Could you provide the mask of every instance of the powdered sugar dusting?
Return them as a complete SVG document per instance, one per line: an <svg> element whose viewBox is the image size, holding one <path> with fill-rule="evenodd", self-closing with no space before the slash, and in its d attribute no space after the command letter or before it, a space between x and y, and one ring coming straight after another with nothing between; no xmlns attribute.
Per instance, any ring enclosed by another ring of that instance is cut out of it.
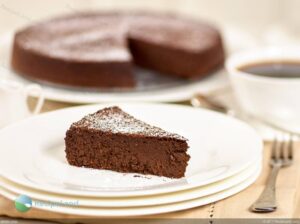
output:
<svg viewBox="0 0 300 224"><path fill-rule="evenodd" d="M72 126L80 127L84 127L89 129L93 129L100 130L106 132L118 133L125 134L131 134L142 135L152 137L158 137L171 138L186 141L187 139L177 134L172 133L165 131L160 128L152 126L148 124L137 119L123 111L118 107L109 107L98 111L98 112L86 116L81 120L73 124Z"/></svg>
<svg viewBox="0 0 300 224"><path fill-rule="evenodd" d="M18 38L19 43L24 49L29 50L53 57L60 58L66 60L91 61L108 61L117 60L128 61L132 59L128 46L127 40L131 38L156 44L169 46L198 53L215 45L219 40L218 32L212 27L204 23L192 20L174 16L151 13L105 13L75 14L50 20L28 28L18 34L22 38Z"/></svg>

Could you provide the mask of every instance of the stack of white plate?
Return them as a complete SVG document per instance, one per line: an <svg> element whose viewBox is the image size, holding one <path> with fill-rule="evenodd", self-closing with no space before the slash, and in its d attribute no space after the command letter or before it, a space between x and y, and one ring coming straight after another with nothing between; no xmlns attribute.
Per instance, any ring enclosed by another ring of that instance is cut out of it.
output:
<svg viewBox="0 0 300 224"><path fill-rule="evenodd" d="M118 104L123 110L144 121L162 128L168 131L178 133L189 139L189 148L188 152L191 158L184 178L178 179L128 173L119 173L110 171L73 167L68 164L65 158L64 145L64 136L71 123L80 119L85 115L96 111L109 105L98 105L78 107L56 111L33 117L8 127L0 131L0 187L0 194L14 201L19 195L26 195L32 199L34 207L55 212L91 216L133 216L163 213L192 208L214 202L238 193L253 183L260 173L262 157L262 141L253 129L241 121L210 111L175 105L151 104L136 104ZM68 203L75 204L74 206L61 206Z"/></svg>

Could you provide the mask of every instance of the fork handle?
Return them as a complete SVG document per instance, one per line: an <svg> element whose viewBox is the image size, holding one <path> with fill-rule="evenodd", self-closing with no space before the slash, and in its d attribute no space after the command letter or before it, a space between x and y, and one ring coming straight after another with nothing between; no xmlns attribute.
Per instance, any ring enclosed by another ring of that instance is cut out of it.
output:
<svg viewBox="0 0 300 224"><path fill-rule="evenodd" d="M251 210L255 212L272 212L276 210L277 209L276 196L276 189L275 191L276 185L276 181L278 174L279 171L282 165L280 164L273 164L273 166L270 174L265 188L255 203L251 206Z"/></svg>

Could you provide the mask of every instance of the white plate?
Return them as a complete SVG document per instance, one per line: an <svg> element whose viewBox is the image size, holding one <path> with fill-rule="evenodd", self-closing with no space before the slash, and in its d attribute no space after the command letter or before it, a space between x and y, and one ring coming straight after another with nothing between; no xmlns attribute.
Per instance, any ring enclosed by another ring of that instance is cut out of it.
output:
<svg viewBox="0 0 300 224"><path fill-rule="evenodd" d="M87 114L108 106L107 104L71 108L48 113L30 118L3 129L0 132L0 155L6 155L0 157L1 171L2 176L14 182L33 188L50 192L70 195L100 197L125 197L166 193L198 187L225 179L244 170L261 157L263 145L261 140L254 130L245 123L221 114L201 109L195 109L187 106L135 103L137 104L117 104L122 108L134 116L151 124L161 127L166 130L180 134L188 138L190 147L188 151L191 157L187 169L185 178L175 179L146 175L127 174L104 170L97 170L70 166L66 161L64 149L64 136L71 123L78 120Z"/></svg>
<svg viewBox="0 0 300 224"><path fill-rule="evenodd" d="M142 70L137 71L138 85L135 89L130 91L112 90L103 90L96 92L97 91L62 88L55 86L42 84L46 98L51 100L68 102L79 103L115 102L117 101L122 102L126 101L169 102L182 101L190 99L194 93L201 91L203 93L207 93L222 88L228 84L228 79L224 70L217 72L210 76L200 80L194 81L188 81L162 75L153 72L149 72ZM13 33L8 33L0 37L0 64L2 65L0 69L0 77L6 77L25 84L30 84L32 81L22 78L13 72L10 67L11 48L13 37Z"/></svg>
<svg viewBox="0 0 300 224"><path fill-rule="evenodd" d="M162 205L145 207L137 207L129 208L131 207L123 208L94 208L72 207L55 207L46 206L38 207L39 209L55 212L68 214L90 216L105 217L123 217L149 215L166 213L171 212L188 209L204 205L218 201L233 195L245 189L255 181L259 175L261 170L261 166L251 177L239 184L233 187L215 194L191 200L170 204L166 205ZM0 194L1 194L11 200L15 200L19 196L2 187L0 187Z"/></svg>
<svg viewBox="0 0 300 224"><path fill-rule="evenodd" d="M20 195L28 195L31 199L39 201L53 201L51 202L60 201L78 201L79 206L98 207L122 207L149 206L167 204L178 202L185 201L210 195L228 189L237 185L246 180L256 173L258 169L261 165L261 159L257 161L248 168L238 174L221 181L201 187L189 190L166 194L162 194L149 196L140 197L124 198L93 198L70 196L63 195L57 194L52 194L48 192L41 191L37 191L33 189L16 184L4 178L0 178L0 182L1 186L9 190L15 194Z"/></svg>

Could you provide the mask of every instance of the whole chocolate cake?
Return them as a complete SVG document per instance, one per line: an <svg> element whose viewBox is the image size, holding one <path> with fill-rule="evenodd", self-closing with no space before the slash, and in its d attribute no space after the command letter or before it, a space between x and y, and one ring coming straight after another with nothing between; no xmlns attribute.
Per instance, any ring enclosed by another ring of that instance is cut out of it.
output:
<svg viewBox="0 0 300 224"><path fill-rule="evenodd" d="M33 25L17 32L14 39L11 64L13 69L18 73L30 79L68 86L89 87L133 87L135 83L133 72L134 64L159 72L183 78L194 78L201 77L222 66L224 59L224 53L220 34L214 27L201 22L171 15L152 13L90 12L92 13L81 13L60 17Z"/></svg>
<svg viewBox="0 0 300 224"><path fill-rule="evenodd" d="M144 174L150 174L175 178L179 178L184 176L188 161L190 157L187 153L188 146L187 139L179 135L167 132L157 127L152 126L135 118L121 110L119 107L109 107L92 114L86 116L78 122L73 123L67 132L65 137L66 155L69 164L80 167L86 167L100 169L106 169L121 172L132 172Z"/></svg>

